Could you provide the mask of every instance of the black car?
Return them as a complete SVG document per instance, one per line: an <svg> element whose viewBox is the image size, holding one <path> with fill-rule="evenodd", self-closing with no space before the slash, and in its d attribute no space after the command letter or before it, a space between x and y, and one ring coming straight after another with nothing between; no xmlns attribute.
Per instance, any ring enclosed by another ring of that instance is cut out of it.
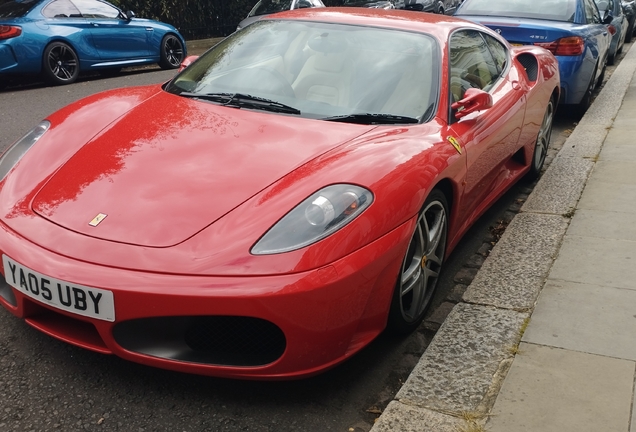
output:
<svg viewBox="0 0 636 432"><path fill-rule="evenodd" d="M636 0L622 0L621 3L624 13L628 20L629 25L628 26L627 33L625 38L625 42L631 42L635 28L636 16Z"/></svg>

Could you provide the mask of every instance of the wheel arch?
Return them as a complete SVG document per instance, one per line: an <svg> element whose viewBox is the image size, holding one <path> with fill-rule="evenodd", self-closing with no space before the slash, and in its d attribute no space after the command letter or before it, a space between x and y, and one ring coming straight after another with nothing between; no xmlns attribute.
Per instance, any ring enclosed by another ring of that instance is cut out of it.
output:
<svg viewBox="0 0 636 432"><path fill-rule="evenodd" d="M558 105L560 100L560 87L558 86L556 86L553 90L551 94L550 98L553 98L555 102L555 109Z"/></svg>
<svg viewBox="0 0 636 432"><path fill-rule="evenodd" d="M453 205L455 200L456 189L451 179L447 178L443 178L430 190L439 189L445 196L447 201L449 214L452 214Z"/></svg>

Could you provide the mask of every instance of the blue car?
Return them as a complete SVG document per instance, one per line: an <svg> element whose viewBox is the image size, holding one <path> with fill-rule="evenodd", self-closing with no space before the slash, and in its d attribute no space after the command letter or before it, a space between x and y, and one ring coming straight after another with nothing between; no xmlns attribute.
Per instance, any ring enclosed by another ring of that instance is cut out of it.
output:
<svg viewBox="0 0 636 432"><path fill-rule="evenodd" d="M616 0L594 0L602 17L612 16L612 20L610 24L608 24L608 28L612 36L610 48L610 52L608 58L608 64L613 65L615 62L616 55L620 54L622 51L628 29L629 23L627 18L623 11L620 1Z"/></svg>
<svg viewBox="0 0 636 432"><path fill-rule="evenodd" d="M122 67L155 63L166 69L177 68L186 55L185 40L173 26L155 21L135 18L132 12L125 13L109 3L98 0L0 0L0 84L7 81L7 75L41 74L50 83L55 85L68 84L76 80L80 72L96 70L110 72L119 71Z"/></svg>
<svg viewBox="0 0 636 432"><path fill-rule="evenodd" d="M536 45L544 47L553 53L558 60L562 88L560 103L574 105L580 114L584 113L590 105L594 88L602 82L610 51L611 35L606 25L611 22L611 16L602 19L594 0L465 0L455 15L486 26L500 34L513 45Z"/></svg>

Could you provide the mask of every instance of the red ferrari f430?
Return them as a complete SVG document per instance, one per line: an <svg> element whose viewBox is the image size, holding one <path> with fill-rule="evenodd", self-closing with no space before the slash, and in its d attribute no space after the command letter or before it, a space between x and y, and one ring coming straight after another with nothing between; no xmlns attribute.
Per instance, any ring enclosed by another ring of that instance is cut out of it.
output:
<svg viewBox="0 0 636 432"><path fill-rule="evenodd" d="M0 304L33 327L68 343L152 366L190 373L239 378L278 379L311 376L346 360L386 329L409 333L421 323L445 259L472 223L519 178L541 173L560 92L558 63L550 52L535 46L513 47L490 29L451 17L396 10L307 8L268 16L231 35L196 60L190 57L178 75L163 85L113 90L83 99L49 116L4 153L0 161L0 254L3 260Z"/></svg>

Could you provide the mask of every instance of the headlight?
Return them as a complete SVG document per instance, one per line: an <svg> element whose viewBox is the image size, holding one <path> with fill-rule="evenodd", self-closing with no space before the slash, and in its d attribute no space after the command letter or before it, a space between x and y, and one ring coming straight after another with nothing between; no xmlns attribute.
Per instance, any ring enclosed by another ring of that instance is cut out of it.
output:
<svg viewBox="0 0 636 432"><path fill-rule="evenodd" d="M257 255L274 254L296 250L314 243L328 236L348 224L373 202L373 194L366 189L358 186L347 184L338 184L323 188L309 197L289 212L270 229L253 247L251 252Z"/></svg>
<svg viewBox="0 0 636 432"><path fill-rule="evenodd" d="M24 155L41 137L50 127L50 122L46 121L43 121L23 137L20 139L4 153L0 159L0 181L5 178L8 173L18 162Z"/></svg>

